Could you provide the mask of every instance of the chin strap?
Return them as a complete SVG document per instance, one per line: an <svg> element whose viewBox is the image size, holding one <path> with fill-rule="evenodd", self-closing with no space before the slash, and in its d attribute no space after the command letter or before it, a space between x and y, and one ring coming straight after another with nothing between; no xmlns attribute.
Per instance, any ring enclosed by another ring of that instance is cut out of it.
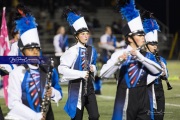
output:
<svg viewBox="0 0 180 120"><path fill-rule="evenodd" d="M79 42L85 46L87 45L83 43L78 39Z"/></svg>
<svg viewBox="0 0 180 120"><path fill-rule="evenodd" d="M134 36L129 36L133 41L135 44L138 49L139 47L133 37Z"/></svg>
<svg viewBox="0 0 180 120"><path fill-rule="evenodd" d="M75 39L77 39L80 43L86 47L86 44L81 42L81 40L76 36L75 35Z"/></svg>
<svg viewBox="0 0 180 120"><path fill-rule="evenodd" d="M155 53L153 51L152 53L148 46L148 44L146 44L147 49L153 54Z"/></svg>

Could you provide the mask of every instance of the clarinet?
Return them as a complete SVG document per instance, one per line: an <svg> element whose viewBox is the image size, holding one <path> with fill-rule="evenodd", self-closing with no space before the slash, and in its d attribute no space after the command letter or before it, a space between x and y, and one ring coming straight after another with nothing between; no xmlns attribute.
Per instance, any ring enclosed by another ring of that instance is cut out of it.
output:
<svg viewBox="0 0 180 120"><path fill-rule="evenodd" d="M51 102L51 96L47 96L45 92L43 99L42 100L41 107L41 111L43 114L43 116L44 114L46 118L47 113L49 110L49 109ZM50 63L51 61L49 68L48 67L48 72L47 77L48 75L47 81L46 79L47 82L45 87L46 91L50 89L52 84L51 77L52 79L52 74L54 66L54 61L52 57L51 59Z"/></svg>
<svg viewBox="0 0 180 120"><path fill-rule="evenodd" d="M87 58L88 56L88 52L86 47L85 56L85 65L83 71L89 71L88 67L89 69L89 62ZM84 96L88 95L87 94L87 90L88 82L88 78L86 79L85 79L84 83L85 81L84 90Z"/></svg>
<svg viewBox="0 0 180 120"><path fill-rule="evenodd" d="M169 82L166 76L165 75L161 75L158 79L161 79L166 81L167 86L167 90L171 90L172 88L172 87ZM157 51L155 50L154 54L157 61L161 66L160 56L159 56Z"/></svg>

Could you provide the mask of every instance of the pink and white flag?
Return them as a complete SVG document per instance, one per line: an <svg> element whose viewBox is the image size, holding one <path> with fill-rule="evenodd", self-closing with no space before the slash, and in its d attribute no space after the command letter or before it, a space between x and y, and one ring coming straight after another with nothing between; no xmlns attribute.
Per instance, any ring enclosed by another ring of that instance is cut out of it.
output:
<svg viewBox="0 0 180 120"><path fill-rule="evenodd" d="M5 7L3 7L2 22L1 26L0 39L0 56L7 56L10 51L9 42L8 31L6 22L5 13ZM3 76L3 84L4 96L6 104L7 106L8 104L8 94L7 90L8 84L8 80L9 76L8 75L4 75L6 76Z"/></svg>
<svg viewBox="0 0 180 120"><path fill-rule="evenodd" d="M9 42L8 31L6 22L5 13L5 9L7 8L3 7L2 22L1 26L0 39L0 56L7 56L10 51Z"/></svg>

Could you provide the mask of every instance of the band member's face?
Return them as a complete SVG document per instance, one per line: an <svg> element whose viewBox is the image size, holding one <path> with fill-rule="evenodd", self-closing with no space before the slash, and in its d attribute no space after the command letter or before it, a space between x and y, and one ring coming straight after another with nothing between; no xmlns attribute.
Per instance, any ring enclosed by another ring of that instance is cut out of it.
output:
<svg viewBox="0 0 180 120"><path fill-rule="evenodd" d="M27 48L25 50L24 48L23 54L24 52L25 56L40 56L40 48Z"/></svg>
<svg viewBox="0 0 180 120"><path fill-rule="evenodd" d="M77 35L79 36L77 36L81 43L86 44L88 42L89 36L89 32L82 32Z"/></svg>
<svg viewBox="0 0 180 120"><path fill-rule="evenodd" d="M133 36L135 41L139 47L143 45L145 42L144 36L142 35L143 36L136 35L134 36Z"/></svg>
<svg viewBox="0 0 180 120"><path fill-rule="evenodd" d="M147 45L149 49L149 53L150 52L154 53L157 48L157 44L150 44L150 43Z"/></svg>

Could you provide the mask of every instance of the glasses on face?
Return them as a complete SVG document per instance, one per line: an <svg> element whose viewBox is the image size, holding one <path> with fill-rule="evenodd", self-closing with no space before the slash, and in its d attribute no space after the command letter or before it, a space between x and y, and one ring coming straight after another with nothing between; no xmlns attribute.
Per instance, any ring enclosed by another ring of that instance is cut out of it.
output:
<svg viewBox="0 0 180 120"><path fill-rule="evenodd" d="M148 44L153 46L157 46L158 44L158 42L149 42Z"/></svg>

